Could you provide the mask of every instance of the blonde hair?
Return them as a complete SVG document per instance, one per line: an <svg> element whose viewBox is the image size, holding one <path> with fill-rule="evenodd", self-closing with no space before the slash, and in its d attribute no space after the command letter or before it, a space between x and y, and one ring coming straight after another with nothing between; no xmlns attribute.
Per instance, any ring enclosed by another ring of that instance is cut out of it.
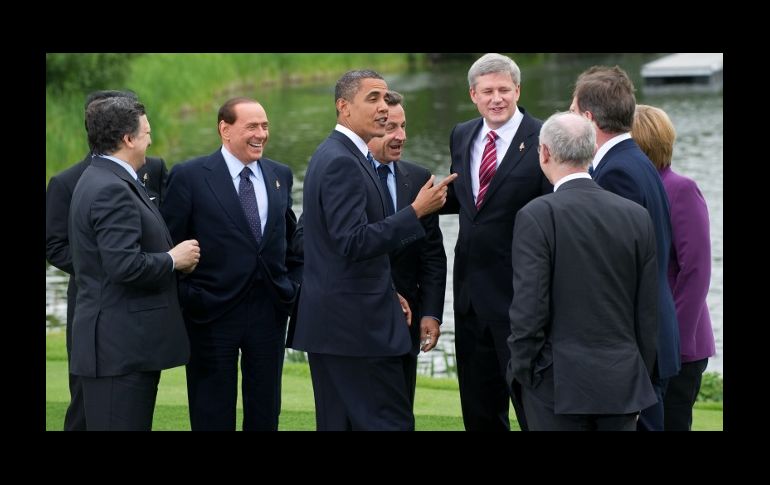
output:
<svg viewBox="0 0 770 485"><path fill-rule="evenodd" d="M632 137L658 170L671 166L673 147L676 137L675 129L669 117L662 109L648 105L638 104L635 110L632 132Z"/></svg>

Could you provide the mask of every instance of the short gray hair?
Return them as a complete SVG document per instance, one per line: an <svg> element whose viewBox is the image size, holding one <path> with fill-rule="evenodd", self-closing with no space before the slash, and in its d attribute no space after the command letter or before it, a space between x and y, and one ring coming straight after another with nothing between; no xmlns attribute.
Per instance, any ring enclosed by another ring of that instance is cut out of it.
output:
<svg viewBox="0 0 770 485"><path fill-rule="evenodd" d="M521 79L521 75L520 70L516 63L509 57L495 53L488 53L483 56L474 62L468 72L468 80L470 88L474 88L478 77L484 75L493 73L504 72L509 73L515 85L520 85Z"/></svg>
<svg viewBox="0 0 770 485"><path fill-rule="evenodd" d="M558 163L565 163L572 166L586 168L593 158L596 148L596 134L592 123L585 117L569 112L558 112L548 118L542 126L540 132L540 143L548 146L554 160Z"/></svg>

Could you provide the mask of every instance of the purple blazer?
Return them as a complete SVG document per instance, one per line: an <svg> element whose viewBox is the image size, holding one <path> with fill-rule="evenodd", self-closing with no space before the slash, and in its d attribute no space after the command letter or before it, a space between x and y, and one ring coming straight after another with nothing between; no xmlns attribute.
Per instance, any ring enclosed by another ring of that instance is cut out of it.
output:
<svg viewBox="0 0 770 485"><path fill-rule="evenodd" d="M659 172L669 200L672 230L673 250L669 263L668 278L674 299L680 335L681 359L683 363L699 360L713 356L715 352L715 344L709 311L706 300L710 283L711 269L711 251L708 209L703 195L693 180L674 172L668 166Z"/></svg>

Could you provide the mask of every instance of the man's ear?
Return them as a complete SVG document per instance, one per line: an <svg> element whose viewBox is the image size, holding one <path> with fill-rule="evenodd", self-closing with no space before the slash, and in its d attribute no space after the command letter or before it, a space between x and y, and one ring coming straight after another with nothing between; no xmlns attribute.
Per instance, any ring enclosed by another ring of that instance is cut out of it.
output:
<svg viewBox="0 0 770 485"><path fill-rule="evenodd" d="M344 116L349 116L349 111L348 106L349 104L347 100L343 98L338 98L336 101L336 108L338 112Z"/></svg>

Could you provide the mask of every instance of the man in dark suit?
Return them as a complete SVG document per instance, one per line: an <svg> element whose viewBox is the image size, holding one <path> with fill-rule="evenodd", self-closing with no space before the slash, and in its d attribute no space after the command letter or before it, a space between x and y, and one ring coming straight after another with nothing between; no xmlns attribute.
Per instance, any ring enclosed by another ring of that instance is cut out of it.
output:
<svg viewBox="0 0 770 485"><path fill-rule="evenodd" d="M520 427L526 431L526 422L515 389L510 394L505 379L509 350L506 341L510 333L508 310L512 297L511 240L517 211L535 197L550 192L552 187L539 168L537 156L538 135L541 123L517 105L520 93L520 70L513 60L505 56L490 53L483 56L472 65L468 74L471 99L483 117L455 125L450 138L451 172L459 175L458 182L450 186L447 203L440 213L459 213L459 233L455 249L454 272L454 299L457 364L463 419L466 430L509 430L509 396L513 402Z"/></svg>
<svg viewBox="0 0 770 485"><path fill-rule="evenodd" d="M397 292L407 300L412 313L412 320L410 326L411 350L403 356L404 367L410 401L413 407L416 382L416 376L419 351L430 352L436 345L441 332L439 327L443 313L447 268L446 256L437 214L433 213L420 219L426 236L403 248L390 253L391 273ZM379 175L383 190L392 200L385 200L396 211L403 209L412 202L431 175L427 169L415 164L401 159L402 150L407 137L405 112L402 104L403 96L395 91L387 91L385 100L389 107L385 136L372 138L367 145L375 160L375 170Z"/></svg>
<svg viewBox="0 0 770 485"><path fill-rule="evenodd" d="M371 138L384 136L389 113L385 98L387 83L374 71L361 70L344 73L335 86L337 125L329 137L317 148L308 165L303 188L304 240L313 242L304 246L305 262L293 348L308 352L314 392L318 430L414 430L414 419L409 402L402 357L410 351L411 343L405 314L409 305L398 296L392 278L388 254L426 236L420 218L435 211L445 203L446 186L454 177L433 186L433 176L423 185L414 202L389 216L384 192L366 144Z"/></svg>
<svg viewBox="0 0 770 485"><path fill-rule="evenodd" d="M555 187L555 192L535 199L518 211L512 241L513 299L510 309L511 335L508 340L511 354L508 377L520 384L529 430L635 430L638 411L657 401L650 379L655 359L657 320L657 284L655 237L652 222L643 207L599 187L585 172L596 150L596 137L591 123L577 114L557 113L546 120L541 129L539 151L542 170Z"/></svg>
<svg viewBox="0 0 770 485"><path fill-rule="evenodd" d="M679 334L675 308L667 277L669 257L672 250L671 226L668 199L660 177L652 163L630 136L636 104L633 84L625 71L618 67L594 66L582 73L577 80L570 111L584 116L593 122L597 136L598 149L592 162L593 179L603 188L638 203L647 209L655 228L657 257L658 295L658 331L656 367L652 379L658 401L641 413L638 423L639 430L662 431L664 427L664 415L663 400L669 378L678 374L680 367Z"/></svg>
<svg viewBox="0 0 770 485"><path fill-rule="evenodd" d="M69 363L71 349L72 319L74 313L77 290L74 277L68 233L68 226L70 203L74 189L82 173L91 163L92 153L89 151L82 161L72 166L51 178L46 191L46 257L49 263L70 275L67 291L66 342L67 355ZM162 199L167 171L163 159L146 157L146 162L137 172L137 176L144 184L151 198L157 206ZM69 386L71 399L65 416L64 431L84 431L86 427L85 415L80 378L69 373ZM85 109L96 100L112 97L121 96L136 100L136 96L133 92L117 91L97 91L89 94L86 100Z"/></svg>
<svg viewBox="0 0 770 485"><path fill-rule="evenodd" d="M151 142L150 127L143 104L126 97L114 97L92 102L86 110L86 124L93 155L91 164L82 174L73 193L70 211L69 232L77 291L72 333L71 374L81 375L87 430L150 430L161 370L185 364L189 357L189 347L179 306L175 270L192 272L199 259L200 252L197 241L185 241L172 248L171 237L157 208L150 199L136 172L145 162L145 152Z"/></svg>
<svg viewBox="0 0 770 485"><path fill-rule="evenodd" d="M191 357L186 369L191 426L193 430L235 430L239 355L242 372L243 430L277 430L281 403L281 380L287 317L299 286L301 259L289 249L296 224L291 195L293 176L290 167L262 156L269 137L269 120L262 105L251 98L237 97L224 102L218 112L218 129L223 145L210 155L199 157L175 166L170 173L166 196L161 209L174 241L190 238L200 240L203 259L196 271L180 280L180 296L191 345Z"/></svg>

